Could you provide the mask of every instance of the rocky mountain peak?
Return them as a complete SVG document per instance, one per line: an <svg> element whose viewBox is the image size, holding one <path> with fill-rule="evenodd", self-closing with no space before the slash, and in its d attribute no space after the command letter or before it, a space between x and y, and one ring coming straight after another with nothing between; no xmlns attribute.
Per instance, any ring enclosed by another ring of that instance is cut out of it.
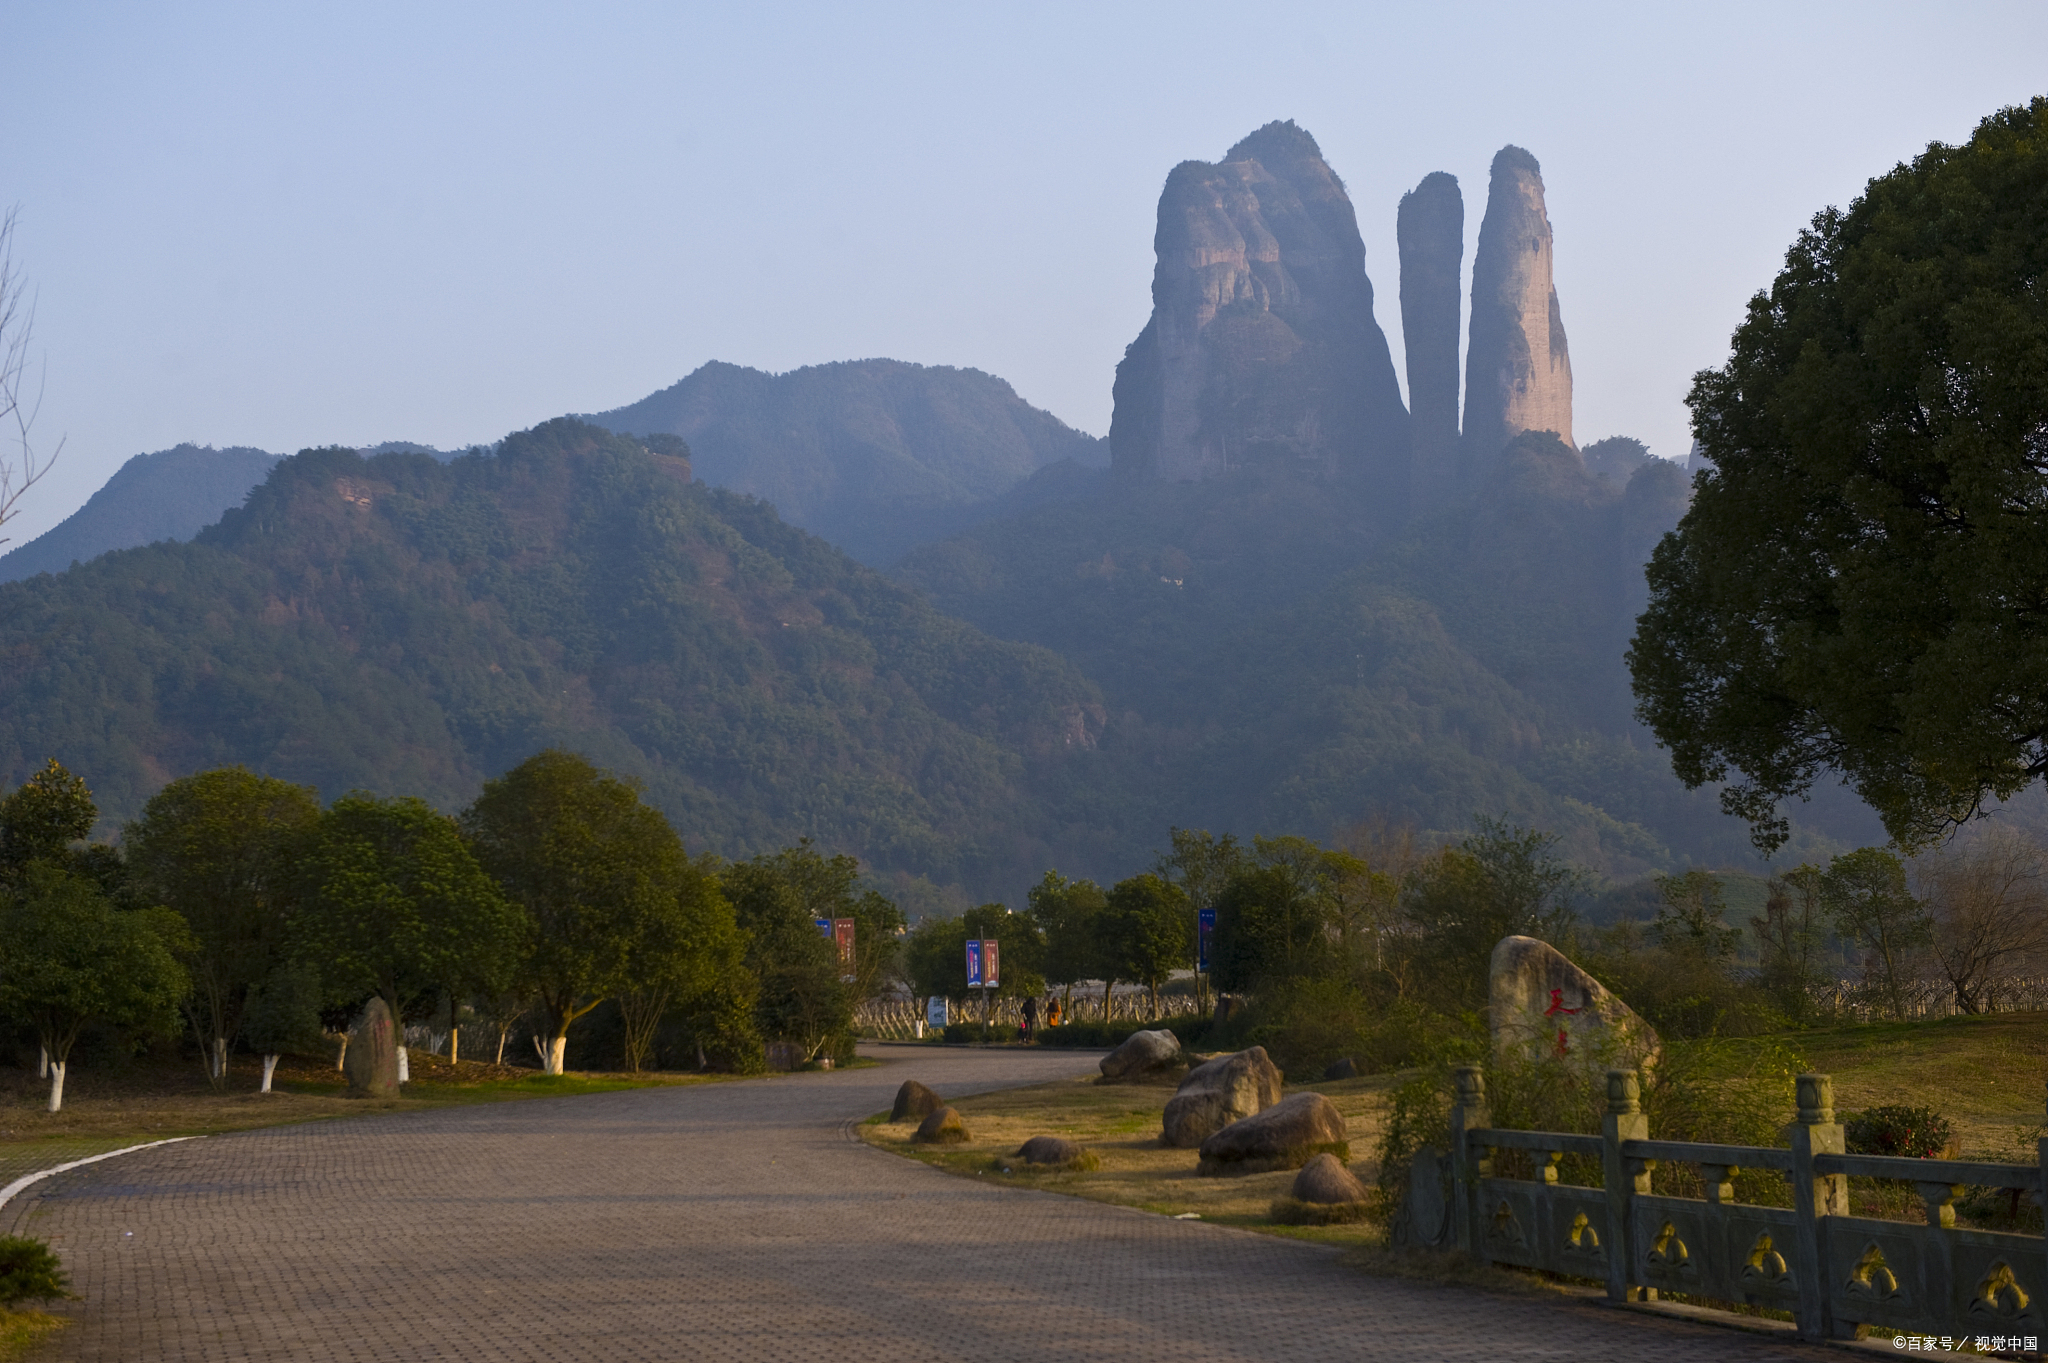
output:
<svg viewBox="0 0 2048 1363"><path fill-rule="evenodd" d="M1572 445L1572 378L1567 343L1553 283L1553 241L1539 164L1528 151L1510 144L1497 154L1492 164L1487 205L1475 253L1464 429L1467 456L1483 469L1521 431L1551 431Z"/></svg>
<svg viewBox="0 0 2048 1363"><path fill-rule="evenodd" d="M1353 205L1311 135L1294 124L1275 122L1242 139L1220 163L1184 162L1169 174L1159 203L1152 317L1118 368L1111 436L1112 462L1123 473L1172 481L1200 481L1234 469L1272 465L1332 472L1345 468L1405 484L1407 421L1386 340L1373 315L1373 295Z"/></svg>

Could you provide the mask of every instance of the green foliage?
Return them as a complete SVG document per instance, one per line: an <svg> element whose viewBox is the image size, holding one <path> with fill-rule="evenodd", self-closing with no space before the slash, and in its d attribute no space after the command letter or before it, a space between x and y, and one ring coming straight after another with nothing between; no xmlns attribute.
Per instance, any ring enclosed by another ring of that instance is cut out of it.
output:
<svg viewBox="0 0 2048 1363"><path fill-rule="evenodd" d="M642 803L638 791L577 755L548 749L489 783L460 820L479 863L527 918L526 948L516 973L542 1005L558 1053L572 1023L607 998L634 984L631 966L644 932L673 913L678 895L697 874L678 837L659 812Z"/></svg>
<svg viewBox="0 0 2048 1363"><path fill-rule="evenodd" d="M40 1239L0 1235L0 1307L14 1307L24 1302L56 1300L70 1297L69 1280L56 1254Z"/></svg>
<svg viewBox="0 0 2048 1363"><path fill-rule="evenodd" d="M1769 847L1786 836L1780 801L1809 792L1821 772L1839 772L1878 811L1896 843L1913 849L1993 799L2006 800L2048 770L2047 626L2035 606L2048 588L2040 520L2048 474L2039 431L2048 400L2048 307L2038 283L2048 265L2048 97L1986 117L1964 146L1937 145L1872 182L1847 210L1825 209L1796 240L1769 291L1753 298L1725 365L1697 376L1689 400L1709 468L1696 478L1692 507L1649 566L1651 597L1628 657L1640 709L1689 786L1732 779L1721 799Z"/></svg>
<svg viewBox="0 0 2048 1363"><path fill-rule="evenodd" d="M83 779L70 773L53 758L0 801L0 877L11 882L21 881L32 862L61 860L74 843L88 836L97 818L97 807Z"/></svg>
<svg viewBox="0 0 2048 1363"><path fill-rule="evenodd" d="M527 921L478 864L455 821L415 798L382 799L356 791L339 799L320 818L309 845L304 874L307 888L304 907L294 922L296 958L316 966L332 1000L341 1001L373 992L384 998L395 1020L414 1015L442 994L491 993L505 986L526 943Z"/></svg>
<svg viewBox="0 0 2048 1363"><path fill-rule="evenodd" d="M187 930L176 914L166 909L121 910L111 904L93 881L45 861L31 862L21 883L0 894L0 1014L29 1026L53 1059L62 1063L87 1023L102 1021L147 1035L168 1033L176 1028L178 1002L189 982L175 954L187 945Z"/></svg>
<svg viewBox="0 0 2048 1363"><path fill-rule="evenodd" d="M1757 984L1786 1018L1797 1025L1809 1021L1815 1010L1810 990L1823 979L1818 960L1826 933L1826 917L1821 890L1823 873L1816 866L1802 865L1768 882L1763 915L1750 918L1750 929L1758 951Z"/></svg>
<svg viewBox="0 0 2048 1363"><path fill-rule="evenodd" d="M1117 883L1110 891L1100 920L1106 961L1114 961L1114 970L1104 972L1106 977L1120 978L1144 985L1151 993L1155 1012L1160 988L1175 969L1188 969L1194 965L1195 913L1185 894L1177 886L1155 874L1145 873Z"/></svg>
<svg viewBox="0 0 2048 1363"><path fill-rule="evenodd" d="M325 998L317 970L306 964L279 964L251 990L241 1029L241 1040L250 1050L263 1055L319 1055L325 1046L320 1011Z"/></svg>
<svg viewBox="0 0 2048 1363"><path fill-rule="evenodd" d="M1910 953L1932 940L1932 922L1926 908L1910 892L1903 863L1892 852L1876 848L1862 848L1833 859L1819 883L1820 898L1842 937L1868 949L1876 978L1894 1017L1904 1017L1903 989L1911 979Z"/></svg>
<svg viewBox="0 0 2048 1363"><path fill-rule="evenodd" d="M1403 913L1412 932L1411 971L1418 994L1443 1011L1454 1012L1484 1007L1492 949L1506 935L1526 935L1568 947L1576 918L1575 901L1588 890L1586 874L1557 855L1557 837L1480 817L1476 833L1424 863L1411 876L1403 894Z"/></svg>
<svg viewBox="0 0 2048 1363"><path fill-rule="evenodd" d="M1102 917L1108 907L1108 898L1092 880L1070 880L1049 869L1038 884L1027 892L1027 911L1046 943L1042 969L1046 981L1053 986L1071 985L1085 979L1104 978Z"/></svg>
<svg viewBox="0 0 2048 1363"><path fill-rule="evenodd" d="M1720 877L1704 870L1694 868L1679 875L1656 878L1664 904L1651 928L1652 934L1666 947L1714 960L1725 960L1733 956L1741 939L1739 931L1724 924L1726 909Z"/></svg>
<svg viewBox="0 0 2048 1363"><path fill-rule="evenodd" d="M138 897L176 911L189 927L191 949L183 961L193 984L184 1006L202 1050L231 1047L242 1025L250 991L273 974L289 953L288 923L299 897L298 868L320 814L313 790L230 766L174 780L150 799L140 818L123 829L122 846ZM215 1083L225 1083L225 1074L208 1065Z"/></svg>
<svg viewBox="0 0 2048 1363"><path fill-rule="evenodd" d="M770 1040L798 1042L810 1059L849 1033L859 979L857 971L862 936L856 911L863 903L857 888L858 864L850 858L824 858L805 841L792 848L724 868L722 883L748 944L746 961L760 982L756 1013L761 1033ZM845 968L834 942L820 933L815 920L856 916L856 971ZM871 921L888 922L894 905L867 908ZM886 943L868 942L870 952L893 950L893 936ZM870 955L870 963L887 958Z"/></svg>
<svg viewBox="0 0 2048 1363"><path fill-rule="evenodd" d="M1667 1039L1676 1040L1753 1036L1782 1027L1786 1016L1777 997L1721 950L1714 935L1695 936L1685 931L1659 933L1654 927L1646 933L1634 922L1624 921L1593 935L1578 961Z"/></svg>
<svg viewBox="0 0 2048 1363"><path fill-rule="evenodd" d="M1949 1157L1956 1137L1952 1122L1933 1108L1888 1104L1842 1115L1848 1150L1860 1154L1937 1159Z"/></svg>

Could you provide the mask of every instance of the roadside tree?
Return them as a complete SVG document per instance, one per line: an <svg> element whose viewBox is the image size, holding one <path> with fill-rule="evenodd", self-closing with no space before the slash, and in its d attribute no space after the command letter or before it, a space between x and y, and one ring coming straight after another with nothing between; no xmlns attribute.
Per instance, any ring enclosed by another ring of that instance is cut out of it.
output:
<svg viewBox="0 0 2048 1363"><path fill-rule="evenodd" d="M176 910L190 929L190 951L183 960L193 985L182 1005L216 1087L225 1085L227 1057L242 1026L250 992L271 975L288 954L287 932L297 887L294 869L320 816L315 791L233 766L174 780L149 801L141 818L124 828L122 845L138 897Z"/></svg>
<svg viewBox="0 0 2048 1363"><path fill-rule="evenodd" d="M117 909L93 881L46 861L31 864L20 883L0 893L0 1012L33 1029L51 1064L48 1111L61 1111L70 1052L88 1023L105 1022L146 1034L169 1034L177 1029L177 1005L189 982L177 959L187 933L181 919L168 909Z"/></svg>
<svg viewBox="0 0 2048 1363"><path fill-rule="evenodd" d="M1911 893L1904 865L1894 853L1878 848L1863 848L1834 858L1821 882L1821 896L1841 936L1868 950L1868 973L1874 975L1894 1018L1904 1017L1904 989L1913 976L1913 957L1932 940L1932 921L1924 905Z"/></svg>

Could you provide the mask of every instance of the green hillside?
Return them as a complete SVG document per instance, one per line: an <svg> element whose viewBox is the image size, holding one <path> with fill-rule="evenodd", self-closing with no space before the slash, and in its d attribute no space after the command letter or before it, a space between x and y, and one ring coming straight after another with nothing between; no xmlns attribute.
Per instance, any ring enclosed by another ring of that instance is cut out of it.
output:
<svg viewBox="0 0 2048 1363"><path fill-rule="evenodd" d="M1040 648L988 639L741 495L696 484L675 440L639 442L562 419L444 464L424 455L315 450L283 462L245 504L193 541L116 552L63 574L0 586L0 642L10 683L0 701L0 781L11 785L52 754L88 779L110 820L128 818L168 778L236 761L335 795L351 787L421 794L446 807L471 799L481 780L554 743L636 776L694 844L737 857L810 835L879 865L977 885L1026 879L1057 832L1037 790L1070 780L1063 767L1090 758L1103 723L1098 693L1074 667Z"/></svg>
<svg viewBox="0 0 2048 1363"><path fill-rule="evenodd" d="M1085 467L1107 465L1105 444L1023 401L1006 381L976 370L876 359L825 364L774 375L722 362L708 363L664 391L588 420L625 434L675 434L689 443L698 474L705 481L767 499L785 519L837 544L863 562L884 566L918 543L951 534L1007 507L996 501L1038 470L1066 460Z"/></svg>
<svg viewBox="0 0 2048 1363"><path fill-rule="evenodd" d="M1262 472L1191 484L1123 483L1098 496L1048 503L910 554L900 570L941 608L1003 637L1043 644L1069 657L1102 686L1112 719L1103 742L1117 790L1104 801L1102 840L1136 839L1171 824L1326 836L1375 813L1445 831L1465 829L1476 812L1499 815L1562 832L1573 855L1618 874L1694 861L1739 862L1751 856L1744 827L1721 816L1711 792L1686 792L1633 721L1622 652L1642 599L1641 563L1684 508L1684 475L1664 460L1640 465L1625 483L1589 472L1578 455L1548 435L1527 435L1478 493L1395 535L1378 534L1366 494L1342 483ZM1874 828L1859 805L1833 798L1804 810L1806 839L1859 841Z"/></svg>

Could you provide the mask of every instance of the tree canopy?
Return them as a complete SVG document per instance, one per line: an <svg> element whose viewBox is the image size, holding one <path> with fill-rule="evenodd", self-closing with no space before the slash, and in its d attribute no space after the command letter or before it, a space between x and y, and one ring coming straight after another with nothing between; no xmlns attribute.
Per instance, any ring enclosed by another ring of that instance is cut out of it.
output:
<svg viewBox="0 0 2048 1363"><path fill-rule="evenodd" d="M1895 841L1914 848L2048 772L2048 343L2048 98L1987 117L1964 146L1937 145L1878 179L1846 210L1826 209L1796 241L1770 290L1752 299L1726 365L1697 375L1689 400L1708 468L1696 476L1692 508L1657 548L1648 571L1650 598L1628 655L1641 719L1652 727L1688 786L1727 781L1721 800L1768 850L1787 836L1782 800L1805 796L1825 771L1836 771L1877 810Z"/></svg>

